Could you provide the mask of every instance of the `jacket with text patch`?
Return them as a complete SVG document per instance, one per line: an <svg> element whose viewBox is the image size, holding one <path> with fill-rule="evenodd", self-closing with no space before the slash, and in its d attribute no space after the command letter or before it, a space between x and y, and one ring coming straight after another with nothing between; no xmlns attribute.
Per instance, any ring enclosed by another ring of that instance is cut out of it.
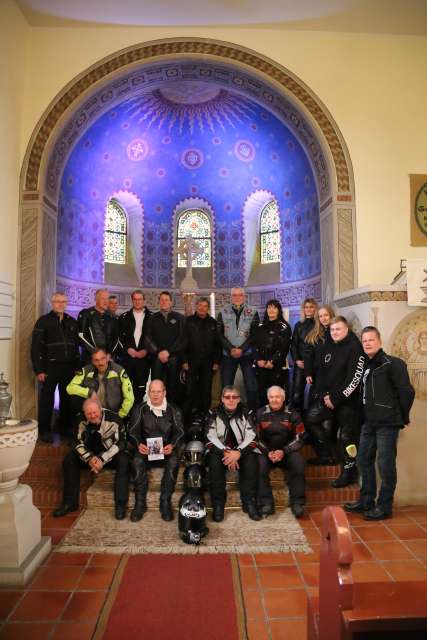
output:
<svg viewBox="0 0 427 640"><path fill-rule="evenodd" d="M342 340L338 342L325 342L318 352L318 365L315 383L315 391L317 396L322 397L329 395L332 403L335 407L346 401L357 402L358 395L357 390L362 380L365 358L361 343L353 332L349 331L348 335Z"/></svg>

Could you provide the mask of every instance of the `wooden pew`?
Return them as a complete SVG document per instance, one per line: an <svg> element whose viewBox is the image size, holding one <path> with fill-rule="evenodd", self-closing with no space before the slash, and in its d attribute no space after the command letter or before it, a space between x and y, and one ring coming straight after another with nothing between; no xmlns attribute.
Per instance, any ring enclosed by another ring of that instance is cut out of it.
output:
<svg viewBox="0 0 427 640"><path fill-rule="evenodd" d="M307 636L308 640L352 640L382 638L386 640L401 638L406 640L427 639L427 582L422 581L404 582L378 582L354 583L351 570L353 559L351 532L345 512L338 506L328 506L323 510L322 515L319 584L319 594L308 598L308 625Z"/></svg>

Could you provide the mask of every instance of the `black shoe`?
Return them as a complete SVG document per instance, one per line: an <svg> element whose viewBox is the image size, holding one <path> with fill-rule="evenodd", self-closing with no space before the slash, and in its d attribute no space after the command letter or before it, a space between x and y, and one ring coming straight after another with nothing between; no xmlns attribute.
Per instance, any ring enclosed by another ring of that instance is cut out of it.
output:
<svg viewBox="0 0 427 640"><path fill-rule="evenodd" d="M293 503L295 504L291 504L290 509L291 507L291 511L296 518L302 518L305 514L304 506L303 505L298 503Z"/></svg>
<svg viewBox="0 0 427 640"><path fill-rule="evenodd" d="M224 506L219 504L215 504L217 505L213 505L212 518L213 522L222 522L224 519Z"/></svg>
<svg viewBox="0 0 427 640"><path fill-rule="evenodd" d="M331 482L331 486L335 488L342 488L355 483L358 479L357 472L357 468L355 467L345 469L345 467L340 474L335 480Z"/></svg>
<svg viewBox="0 0 427 640"><path fill-rule="evenodd" d="M65 503L61 505L58 508L52 512L52 516L56 518L62 517L71 512L74 512L78 510L78 506L76 506L69 504Z"/></svg>
<svg viewBox="0 0 427 640"><path fill-rule="evenodd" d="M376 507L372 509L368 511L367 511L363 514L363 518L366 520L372 521L376 521L393 518L392 517L392 513L390 512L384 512L381 508L377 507Z"/></svg>
<svg viewBox="0 0 427 640"><path fill-rule="evenodd" d="M255 503L256 502L247 503L245 506L245 511L248 515L251 520L255 521L259 521L263 518L262 517L259 512Z"/></svg>
<svg viewBox="0 0 427 640"><path fill-rule="evenodd" d="M271 515L275 514L275 508L274 504L263 504L265 505L261 505L258 509L260 514L262 518L266 518Z"/></svg>
<svg viewBox="0 0 427 640"><path fill-rule="evenodd" d="M164 499L160 501L160 505L159 510L160 510L161 518L165 521L172 521L173 519L173 512L170 499Z"/></svg>
<svg viewBox="0 0 427 640"><path fill-rule="evenodd" d="M127 505L125 504L117 504L115 507L115 516L116 520L122 520L126 517L126 513Z"/></svg>
<svg viewBox="0 0 427 640"><path fill-rule="evenodd" d="M147 508L146 502L138 501L136 501L133 509L130 516L130 520L133 522L137 522L141 520L146 512Z"/></svg>
<svg viewBox="0 0 427 640"><path fill-rule="evenodd" d="M371 508L364 505L359 501L355 502L348 502L344 503L343 507L345 512L350 513L363 513L370 510Z"/></svg>

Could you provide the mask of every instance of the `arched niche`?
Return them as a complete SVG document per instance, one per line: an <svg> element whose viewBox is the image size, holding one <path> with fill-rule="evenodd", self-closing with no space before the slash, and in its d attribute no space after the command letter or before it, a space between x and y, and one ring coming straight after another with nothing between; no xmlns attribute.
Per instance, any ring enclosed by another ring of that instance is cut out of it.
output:
<svg viewBox="0 0 427 640"><path fill-rule="evenodd" d="M210 225L211 255L211 266L202 268L193 267L193 276L201 289L215 287L215 281L214 277L215 269L215 240L214 211L210 204L204 199L197 197L190 197L183 200L176 205L173 214L173 256L172 279L173 287L179 287L185 275L185 268L178 267L177 260L177 237L179 220L184 212L192 210L199 210L206 215Z"/></svg>
<svg viewBox="0 0 427 640"><path fill-rule="evenodd" d="M203 82L213 77L218 84L232 87L243 94L250 92L251 98L285 121L304 146L315 176L319 203L322 252L328 266L327 272L322 274L322 288L336 293L356 286L355 218L354 187L351 164L345 143L335 122L326 108L312 91L290 71L254 51L229 43L197 38L177 38L139 44L112 54L83 72L69 83L50 103L35 128L27 148L21 172L20 207L19 267L16 332L16 378L20 380L16 408L22 417L34 413L35 393L28 353L32 329L37 316L46 310L50 295L56 287L56 242L60 184L65 162L73 147L93 121L116 100L146 82L171 82L176 75L196 72ZM88 283L83 287L73 287L71 302L83 306L91 304L97 283ZM283 295L292 299L291 286Z"/></svg>
<svg viewBox="0 0 427 640"><path fill-rule="evenodd" d="M245 277L245 285L251 286L256 285L280 282L280 262L271 264L261 264L260 255L260 217L263 210L268 203L272 201L277 202L276 196L270 191L264 190L255 190L247 199L244 205L243 212L243 219L245 243L244 273Z"/></svg>
<svg viewBox="0 0 427 640"><path fill-rule="evenodd" d="M144 216L143 215L143 206L137 194L123 190L123 191L114 192L111 196L125 211L127 218L127 257L126 264L122 265L109 264L104 262L104 282L106 286L111 285L124 285L139 286L142 279L142 249L143 227Z"/></svg>

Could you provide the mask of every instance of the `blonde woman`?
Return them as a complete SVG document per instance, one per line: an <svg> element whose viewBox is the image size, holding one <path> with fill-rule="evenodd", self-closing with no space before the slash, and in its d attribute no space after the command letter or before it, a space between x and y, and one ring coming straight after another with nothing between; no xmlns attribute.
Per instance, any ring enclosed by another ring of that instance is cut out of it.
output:
<svg viewBox="0 0 427 640"><path fill-rule="evenodd" d="M328 340L330 340L329 324L335 313L333 309L330 305L324 304L315 312L314 319L314 326L305 338L305 343L303 347L304 363L304 369L306 376L306 380L307 384L313 385L316 365L316 353L318 354L322 345Z"/></svg>
<svg viewBox="0 0 427 640"><path fill-rule="evenodd" d="M312 386L310 395L309 406L305 420L307 431L311 437L311 441L318 457L307 460L308 464L325 465L330 465L335 463L333 452L333 442L336 436L336 426L331 414L325 414L323 403L320 403L314 394ZM319 361L323 346L331 341L329 325L335 313L332 307L325 303L316 312L314 318L314 327L307 335L303 349L306 378L307 384L313 385L319 366Z"/></svg>
<svg viewBox="0 0 427 640"><path fill-rule="evenodd" d="M301 305L301 319L296 323L293 331L291 347L291 353L293 361L293 380L290 406L294 409L301 411L304 407L304 393L306 384L304 368L304 356L303 351L305 338L314 326L314 316L318 306L317 301L313 298L306 298Z"/></svg>

